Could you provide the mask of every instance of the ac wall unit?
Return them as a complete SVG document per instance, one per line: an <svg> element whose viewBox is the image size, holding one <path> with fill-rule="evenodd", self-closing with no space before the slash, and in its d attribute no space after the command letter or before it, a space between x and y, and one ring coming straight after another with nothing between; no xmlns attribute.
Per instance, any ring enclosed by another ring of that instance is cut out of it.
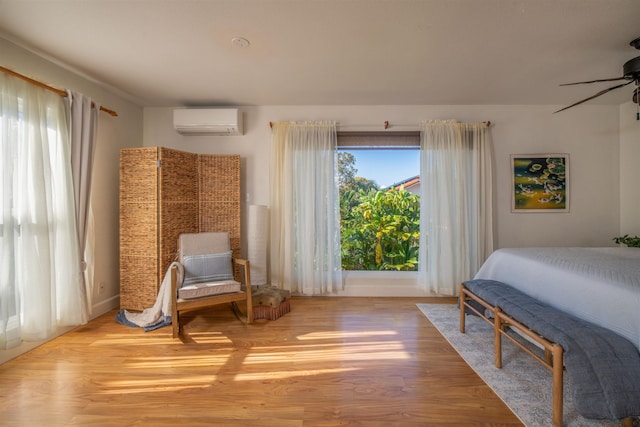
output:
<svg viewBox="0 0 640 427"><path fill-rule="evenodd" d="M173 116L174 129L179 133L186 135L243 135L243 123L242 112L237 109L197 108L183 108L181 109L174 109Z"/></svg>

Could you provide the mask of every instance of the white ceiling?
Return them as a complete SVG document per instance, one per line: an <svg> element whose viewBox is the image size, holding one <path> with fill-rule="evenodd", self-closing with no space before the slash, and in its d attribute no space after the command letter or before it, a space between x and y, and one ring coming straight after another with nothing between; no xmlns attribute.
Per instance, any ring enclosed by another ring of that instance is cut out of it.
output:
<svg viewBox="0 0 640 427"><path fill-rule="evenodd" d="M251 105L277 105L538 104L567 105L617 83L611 82L558 88L560 83L622 76L622 64L640 53L628 44L640 34L640 0L127 0L0 0L0 35L129 95L130 99L142 106ZM628 86L591 101L616 105L631 100L632 87ZM250 40L250 46L243 48L230 43L236 35Z"/></svg>

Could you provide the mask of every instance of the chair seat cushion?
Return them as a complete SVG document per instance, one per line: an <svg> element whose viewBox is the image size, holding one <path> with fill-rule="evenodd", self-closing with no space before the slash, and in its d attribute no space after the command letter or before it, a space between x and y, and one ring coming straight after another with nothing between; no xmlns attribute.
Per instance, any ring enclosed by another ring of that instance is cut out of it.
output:
<svg viewBox="0 0 640 427"><path fill-rule="evenodd" d="M178 291L178 298L183 299L192 299L221 294L239 292L241 289L241 285L239 282L232 280L226 280L224 281L197 283L181 287Z"/></svg>

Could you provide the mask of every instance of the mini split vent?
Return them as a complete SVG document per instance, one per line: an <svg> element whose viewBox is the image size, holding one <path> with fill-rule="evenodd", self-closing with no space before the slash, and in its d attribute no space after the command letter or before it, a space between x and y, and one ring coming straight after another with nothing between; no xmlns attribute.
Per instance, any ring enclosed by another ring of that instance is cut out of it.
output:
<svg viewBox="0 0 640 427"><path fill-rule="evenodd" d="M237 109L201 108L182 108L173 110L173 119L174 129L179 133L186 135L221 135L226 136L243 134L243 123L242 112Z"/></svg>

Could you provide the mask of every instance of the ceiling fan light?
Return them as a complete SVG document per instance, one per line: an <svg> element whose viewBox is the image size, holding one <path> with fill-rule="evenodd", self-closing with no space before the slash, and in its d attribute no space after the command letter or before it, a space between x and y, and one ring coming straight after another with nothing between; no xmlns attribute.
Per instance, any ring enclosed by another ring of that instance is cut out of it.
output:
<svg viewBox="0 0 640 427"><path fill-rule="evenodd" d="M640 56L632 59L626 62L623 66L623 74L624 78L633 80L637 79L640 75Z"/></svg>

